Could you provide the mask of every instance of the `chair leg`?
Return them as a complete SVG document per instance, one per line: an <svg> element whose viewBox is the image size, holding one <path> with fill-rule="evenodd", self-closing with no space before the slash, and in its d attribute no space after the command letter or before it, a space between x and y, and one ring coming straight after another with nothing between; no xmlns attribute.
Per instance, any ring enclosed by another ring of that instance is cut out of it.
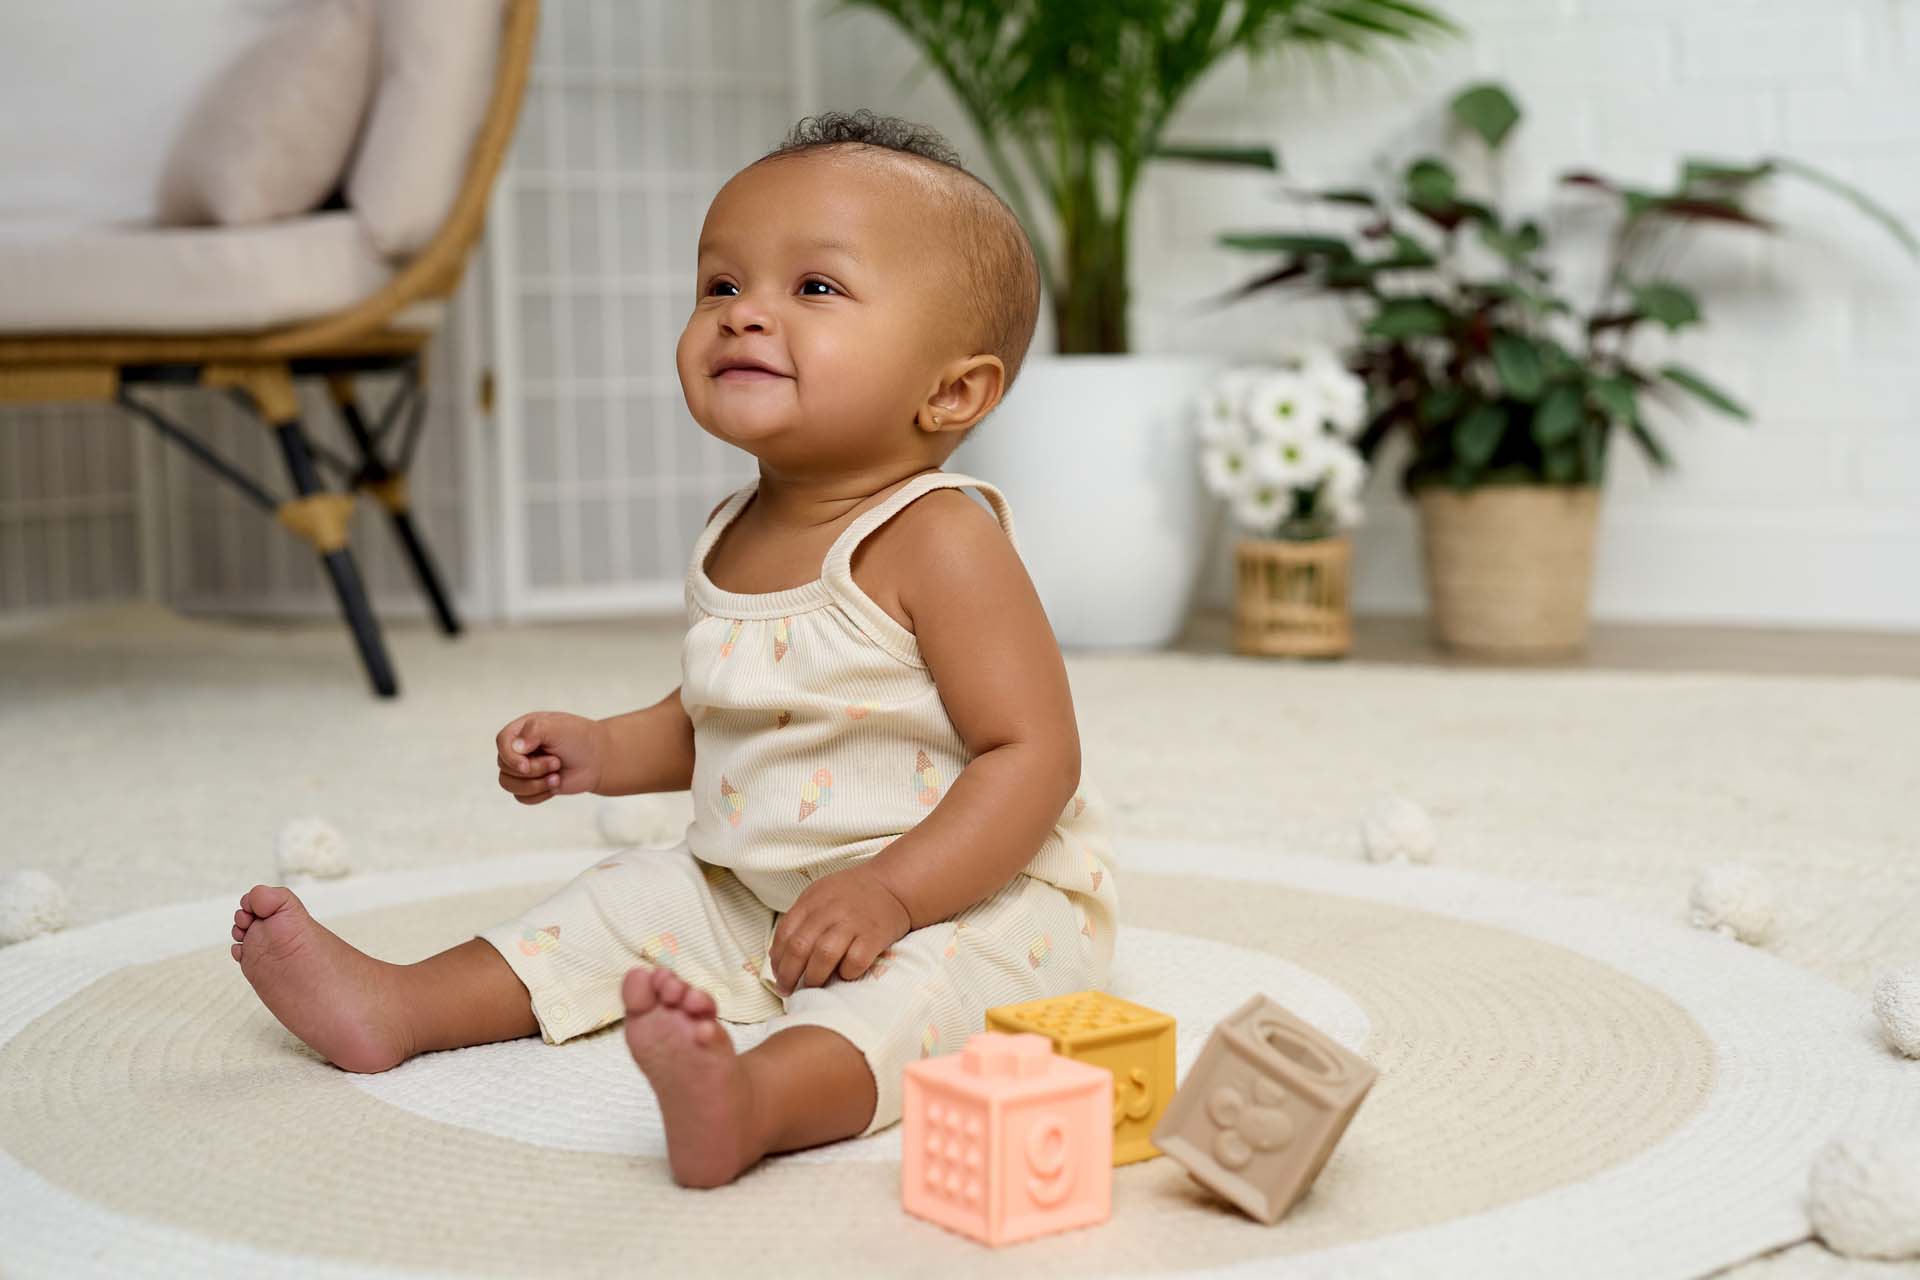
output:
<svg viewBox="0 0 1920 1280"><path fill-rule="evenodd" d="M297 415L272 425L287 463L291 479L303 501L317 497L341 500L338 531L315 542L330 578L343 613L351 629L367 674L377 694L385 698L397 695L397 681L355 561L345 542L344 523L352 504L351 495L326 493L318 477Z"/></svg>
<svg viewBox="0 0 1920 1280"><path fill-rule="evenodd" d="M301 423L290 370L286 365L207 365L201 372L202 385L234 387L250 401L261 419L272 428L279 443L298 497L280 504L278 518L317 550L327 571L372 686L380 697L394 697L399 689L380 629L347 542L347 525L355 502L352 492L328 492L321 483Z"/></svg>
<svg viewBox="0 0 1920 1280"><path fill-rule="evenodd" d="M388 511L391 525L404 550L417 582L428 599L442 632L452 638L463 631L432 557L411 516L406 486L405 459L400 460L400 471L380 459L355 396L350 375L336 374L327 379L332 397L362 457L362 471L355 483L371 492ZM409 394L423 398L425 390L415 385Z"/></svg>

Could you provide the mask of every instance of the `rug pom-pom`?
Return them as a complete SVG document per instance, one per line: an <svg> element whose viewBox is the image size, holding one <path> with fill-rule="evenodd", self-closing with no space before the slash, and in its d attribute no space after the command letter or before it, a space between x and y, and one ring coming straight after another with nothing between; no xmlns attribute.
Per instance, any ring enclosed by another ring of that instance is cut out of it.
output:
<svg viewBox="0 0 1920 1280"><path fill-rule="evenodd" d="M1771 889L1765 878L1739 864L1723 863L1705 867L1696 879L1690 894L1690 922L1694 927L1713 931L1749 944L1765 941L1774 923Z"/></svg>
<svg viewBox="0 0 1920 1280"><path fill-rule="evenodd" d="M345 840L336 828L316 816L289 819L279 831L276 841L276 866L282 879L303 874L323 878L335 878L348 875Z"/></svg>
<svg viewBox="0 0 1920 1280"><path fill-rule="evenodd" d="M602 838L607 844L623 847L637 846L664 847L678 843L683 837L692 817L690 796L685 793L674 795L649 794L606 798L596 812L597 827Z"/></svg>
<svg viewBox="0 0 1920 1280"><path fill-rule="evenodd" d="M60 885L43 871L26 869L0 879L0 946L14 944L64 927L67 916L67 897Z"/></svg>
<svg viewBox="0 0 1920 1280"><path fill-rule="evenodd" d="M1910 1058L1920 1058L1920 963L1910 963L1880 975L1874 986L1872 1001L1875 1014L1889 1043L1900 1053Z"/></svg>
<svg viewBox="0 0 1920 1280"><path fill-rule="evenodd" d="M1421 806L1402 796L1390 796L1375 803L1364 816L1361 825L1361 838L1366 857L1373 862L1431 862L1437 846L1437 836L1433 820Z"/></svg>
<svg viewBox="0 0 1920 1280"><path fill-rule="evenodd" d="M1809 1177L1809 1214L1817 1234L1834 1251L1854 1258L1893 1259L1920 1256L1920 1131L1901 1134L1876 1134L1840 1138L1828 1143L1814 1158Z"/></svg>

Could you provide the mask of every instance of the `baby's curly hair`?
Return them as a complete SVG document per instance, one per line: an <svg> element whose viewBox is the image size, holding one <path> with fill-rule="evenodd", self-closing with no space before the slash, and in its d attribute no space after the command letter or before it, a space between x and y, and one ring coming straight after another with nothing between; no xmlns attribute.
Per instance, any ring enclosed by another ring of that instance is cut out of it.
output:
<svg viewBox="0 0 1920 1280"><path fill-rule="evenodd" d="M979 349L998 356L1005 365L1009 389L1021 367L1037 322L1041 290L1040 272L1030 241L1013 212L993 189L963 167L959 154L939 132L927 126L863 109L852 112L825 112L801 119L761 162L841 146L869 146L911 156L937 167L954 234L963 295L968 304Z"/></svg>

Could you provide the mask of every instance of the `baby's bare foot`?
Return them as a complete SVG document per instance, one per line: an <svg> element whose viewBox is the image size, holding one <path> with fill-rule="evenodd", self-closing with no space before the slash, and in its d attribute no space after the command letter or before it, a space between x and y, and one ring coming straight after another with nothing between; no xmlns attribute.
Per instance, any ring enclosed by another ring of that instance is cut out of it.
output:
<svg viewBox="0 0 1920 1280"><path fill-rule="evenodd" d="M621 988L626 1009L625 1032L631 1053L655 1091L663 1117L670 1167L677 1182L688 1187L714 1187L730 1182L766 1154L755 1133L750 1076L717 1019L713 996L684 982L668 970L639 967L629 972Z"/></svg>
<svg viewBox="0 0 1920 1280"><path fill-rule="evenodd" d="M297 1037L339 1067L358 1074L385 1071L410 1057L405 1020L400 1014L391 965L366 955L312 919L298 897L285 887L257 885L242 897L234 918L232 955L267 1008Z"/></svg>

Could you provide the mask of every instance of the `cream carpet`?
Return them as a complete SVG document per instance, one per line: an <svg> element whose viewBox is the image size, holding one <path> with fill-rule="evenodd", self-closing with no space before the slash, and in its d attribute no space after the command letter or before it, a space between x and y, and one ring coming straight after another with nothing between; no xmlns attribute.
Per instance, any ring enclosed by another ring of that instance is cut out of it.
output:
<svg viewBox="0 0 1920 1280"><path fill-rule="evenodd" d="M1164 1160L1119 1171L1114 1222L1092 1233L991 1256L899 1215L886 1146L898 1133L775 1164L725 1192L689 1197L666 1183L646 1090L608 1033L558 1049L533 1042L433 1056L376 1079L348 1077L294 1049L253 1001L218 942L237 892L272 875L271 835L286 816L319 813L347 834L356 876L305 891L331 924L389 959L415 959L501 914L593 859L593 801L564 799L524 811L494 789L491 735L513 713L549 705L601 716L655 699L674 680L674 629L636 623L479 632L450 647L417 627L393 632L407 697L384 707L369 699L334 627L210 624L131 607L0 637L0 765L8 779L0 867L40 866L74 894L76 924L111 922L0 953L0 1179L8 1183L0 1271L50 1275L168 1260L185 1269L399 1270L738 1269L713 1240L783 1249L782 1260L915 1265L943 1274L1022 1264L1074 1271L1288 1270L1300 1274L1699 1274L1801 1238L1805 1155L1838 1126L1920 1121L1920 1071L1875 1046L1861 996L1874 969L1920 952L1920 865L1909 830L1920 685L1909 682L1305 667L1162 655L1071 659L1090 774L1117 803L1128 927L1114 989L1179 1016L1184 1067L1212 1020L1257 988L1293 1005L1381 1065L1384 1078L1310 1200L1272 1231L1215 1208ZM1697 864L1734 856L1773 877L1788 912L1770 955L1676 927ZM1413 795L1441 822L1442 867L1377 869L1353 861L1356 814L1385 790ZM1889 1273L1799 1245L1738 1269L1746 1275Z"/></svg>

